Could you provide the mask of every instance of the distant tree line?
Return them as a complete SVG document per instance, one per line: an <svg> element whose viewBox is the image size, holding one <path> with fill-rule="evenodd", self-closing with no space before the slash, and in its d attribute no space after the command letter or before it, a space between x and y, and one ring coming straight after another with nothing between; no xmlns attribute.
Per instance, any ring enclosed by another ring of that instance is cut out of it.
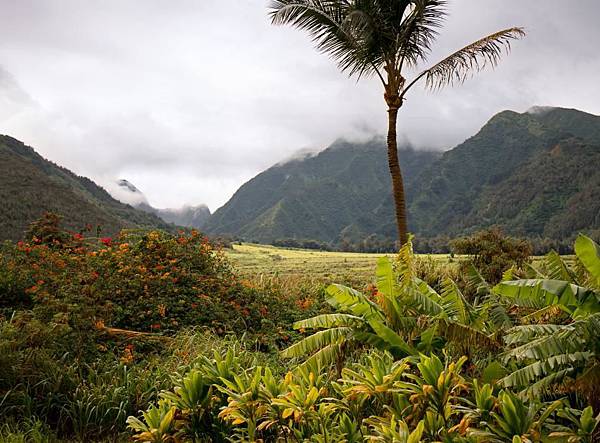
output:
<svg viewBox="0 0 600 443"><path fill-rule="evenodd" d="M275 247L292 248L327 251L367 253L392 253L398 250L397 242L392 238L372 234L362 239L342 238L335 242L329 242L313 239L281 238L270 242ZM463 247L467 238L479 238L486 233L492 233L497 237L511 238L496 227L476 232L467 236L453 237L445 235L426 238L416 236L413 240L413 245L415 252L425 254L465 254ZM566 238L561 240L549 238L520 238L516 237L512 240L526 243L528 249L532 255L543 255L553 250L562 255L573 254L573 238ZM237 236L220 236L215 243L231 248L231 244L246 241L254 243L262 243L252 239L244 239ZM600 235L591 233L591 237L597 240Z"/></svg>

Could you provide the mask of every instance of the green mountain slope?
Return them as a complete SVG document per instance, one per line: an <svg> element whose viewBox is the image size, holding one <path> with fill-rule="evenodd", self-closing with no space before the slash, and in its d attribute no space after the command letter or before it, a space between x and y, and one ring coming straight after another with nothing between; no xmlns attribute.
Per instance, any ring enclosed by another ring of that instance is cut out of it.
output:
<svg viewBox="0 0 600 443"><path fill-rule="evenodd" d="M474 136L443 154L409 150L400 151L401 164L405 177L410 230L422 239L443 235L457 236L498 224L508 233L533 238L547 238L560 241L568 240L580 231L596 236L600 235L600 117L575 110L558 108L533 108L525 113L506 111L497 114ZM236 235L248 240L268 242L283 238L312 239L339 244L345 240L355 242L374 234L381 238L395 238L394 215L383 139L363 144L339 142L317 155L274 166L243 185L233 197L209 219L205 227L209 232Z"/></svg>
<svg viewBox="0 0 600 443"><path fill-rule="evenodd" d="M385 142L381 139L375 139L365 143L354 143L339 141L320 153L273 166L243 185L226 204L212 215L204 227L209 233L234 235L258 242L270 242L283 238L313 239L329 242L340 242L345 238L351 241L376 233L383 235L394 230L393 220L388 215L390 181L388 169ZM418 151L406 148L400 151L407 189L411 190L417 173L439 156L438 152Z"/></svg>
<svg viewBox="0 0 600 443"><path fill-rule="evenodd" d="M530 237L545 237L562 240L572 237L579 231L593 232L600 228L598 213L598 172L600 161L600 117L574 110L558 108L535 108L530 112L521 114L509 111L505 111L493 117L476 135L449 151L423 171L418 180L418 186L409 197L409 213L415 232L420 236L429 237L441 234L455 236L493 225L499 225L512 234Z"/></svg>
<svg viewBox="0 0 600 443"><path fill-rule="evenodd" d="M142 226L168 228L172 227L159 218L121 203L114 199L103 189L87 178L78 176L66 169L44 159L31 148L8 136L0 135L0 240L15 240L21 238L29 223L37 219L47 210L63 215L65 227L77 231L83 229L86 225L101 226L103 235L113 235L123 228Z"/></svg>

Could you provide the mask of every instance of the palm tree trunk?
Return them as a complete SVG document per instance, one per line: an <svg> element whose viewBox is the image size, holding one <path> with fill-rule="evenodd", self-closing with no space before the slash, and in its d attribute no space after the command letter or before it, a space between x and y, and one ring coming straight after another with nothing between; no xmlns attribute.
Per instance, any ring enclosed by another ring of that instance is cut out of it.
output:
<svg viewBox="0 0 600 443"><path fill-rule="evenodd" d="M388 134L387 138L388 160L388 164L390 171L392 182L392 187L395 209L398 238L400 242L400 246L404 245L408 240L408 235L405 198L403 180L399 162L397 144L397 136L396 132L398 108L391 105L388 109Z"/></svg>

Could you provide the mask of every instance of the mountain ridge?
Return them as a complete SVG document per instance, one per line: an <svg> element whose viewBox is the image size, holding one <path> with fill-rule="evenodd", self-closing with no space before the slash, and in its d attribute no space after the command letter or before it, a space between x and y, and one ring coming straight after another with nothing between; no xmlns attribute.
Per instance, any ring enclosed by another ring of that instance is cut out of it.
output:
<svg viewBox="0 0 600 443"><path fill-rule="evenodd" d="M398 150L406 188L409 229L419 237L457 236L498 225L510 234L533 238L571 239L580 229L594 235L600 232L599 207L600 178L592 166L600 162L600 117L574 109L550 107L535 107L524 113L506 110L493 115L478 132L450 150L442 152ZM242 185L229 201L211 216L205 226L208 233L238 237L246 240L270 243L284 238L317 240L339 246L345 242L356 242L371 236L392 241L395 237L394 213L383 139L374 139L363 144L340 140L315 155L272 166ZM557 145L568 155L548 157ZM546 204L540 195L548 197L551 188L555 204ZM581 214L582 222L577 221L573 213ZM343 200L344 206L335 205Z"/></svg>

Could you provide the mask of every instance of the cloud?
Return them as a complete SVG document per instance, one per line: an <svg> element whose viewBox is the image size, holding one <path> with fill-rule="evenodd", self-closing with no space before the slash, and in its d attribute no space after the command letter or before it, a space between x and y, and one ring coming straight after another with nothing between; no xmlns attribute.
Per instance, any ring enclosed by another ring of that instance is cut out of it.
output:
<svg viewBox="0 0 600 443"><path fill-rule="evenodd" d="M99 2L36 0L0 0L4 20L0 33L0 131L21 139L50 159L106 185L121 177L133 182L158 208L205 203L213 210L226 201L244 181L303 148L323 148L339 137L363 139L385 132L387 120L380 84L374 78L357 82L339 73L334 63L314 50L309 38L297 29L270 26L266 12L267 0L179 0L176 5L156 0L106 0ZM431 57L432 62L469 42L498 29L521 24L529 31L526 39L513 44L513 51L495 71L483 72L459 87L435 93L414 89L399 116L399 133L418 147L448 149L476 132L493 114L507 108L523 112L533 105L566 106L600 114L600 93L595 86L600 64L595 42L600 39L600 29L596 25L600 4L595 0L564 1L558 0L455 0L450 3L450 16Z"/></svg>

